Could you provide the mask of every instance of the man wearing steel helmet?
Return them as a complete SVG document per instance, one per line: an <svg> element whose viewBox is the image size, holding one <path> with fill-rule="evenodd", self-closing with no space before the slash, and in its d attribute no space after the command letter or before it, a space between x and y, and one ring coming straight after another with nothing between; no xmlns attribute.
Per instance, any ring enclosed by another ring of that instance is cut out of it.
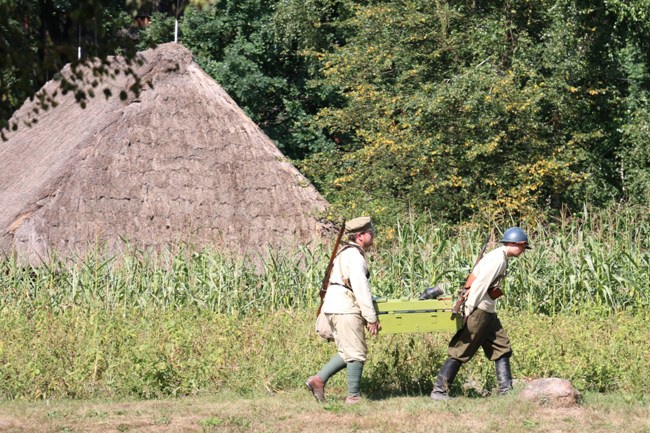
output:
<svg viewBox="0 0 650 433"><path fill-rule="evenodd" d="M315 375L308 378L306 382L307 387L319 402L325 402L324 388L329 378L343 369L347 370L348 393L346 404L354 404L360 401L360 387L362 373L367 354L365 335L365 328L373 335L377 335L381 328L372 301L372 297L368 281L369 274L365 254L372 244L374 237L374 227L370 217L360 217L348 221L345 226L345 231L348 236L348 243L340 249L334 261L328 287L322 308L331 326L338 353Z"/></svg>
<svg viewBox="0 0 650 433"><path fill-rule="evenodd" d="M504 394L512 388L512 378L509 359L512 354L510 341L496 314L496 298L501 297L500 282L506 274L509 258L520 256L526 249L530 249L526 233L520 227L512 227L505 231L501 240L502 246L490 252L478 262L472 272L475 278L471 285L465 307L467 319L464 325L451 339L448 349L448 357L438 374L430 397L435 400L449 400L448 392L461 366L472 358L479 348L482 348L487 358L495 362L499 394Z"/></svg>

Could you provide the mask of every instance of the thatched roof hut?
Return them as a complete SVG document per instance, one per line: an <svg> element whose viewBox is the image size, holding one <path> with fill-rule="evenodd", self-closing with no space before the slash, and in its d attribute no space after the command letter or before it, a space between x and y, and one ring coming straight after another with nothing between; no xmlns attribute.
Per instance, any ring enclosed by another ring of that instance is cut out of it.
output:
<svg viewBox="0 0 650 433"><path fill-rule="evenodd" d="M0 142L0 204L0 249L6 253L14 251L29 257L30 261L46 260L53 249L60 252L80 252L99 241L112 248L123 244L123 238L142 249L179 242L244 251L306 241L320 236L323 228L318 216L327 204L317 191L283 156L274 144L245 114L220 86L193 61L191 53L181 45L172 43L141 53L144 63L136 68L137 76L149 84L138 97L130 93L127 98L96 96L83 110L70 93L60 98L58 106L39 115L37 124L9 133L7 142ZM108 84L114 96L129 86L129 78L122 74ZM35 106L28 100L15 115L15 119L26 118ZM50 94L57 89L59 82L51 81L44 87Z"/></svg>

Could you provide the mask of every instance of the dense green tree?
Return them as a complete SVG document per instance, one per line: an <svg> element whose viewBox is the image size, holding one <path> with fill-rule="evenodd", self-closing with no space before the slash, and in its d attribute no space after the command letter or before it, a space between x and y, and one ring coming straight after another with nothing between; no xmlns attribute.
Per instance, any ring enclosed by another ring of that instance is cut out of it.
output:
<svg viewBox="0 0 650 433"><path fill-rule="evenodd" d="M615 86L621 95L614 126L620 140L616 145L616 169L620 177L619 183L624 193L623 197L633 203L647 204L650 200L650 125L650 0L626 1L616 0L607 2L603 5L606 14L611 17L613 24L611 29L605 29L606 34L603 55L614 65L612 75L606 78L608 85Z"/></svg>
<svg viewBox="0 0 650 433"><path fill-rule="evenodd" d="M305 54L315 50L327 50L330 45L341 38L334 23L348 11L348 2L339 0L310 0L306 1L288 0L223 0L206 9L188 8L181 23L181 42L191 50L199 63L237 102L255 122L259 124L289 157L296 159L330 146L330 141L320 130L309 125L307 121L320 108L328 105L332 94L322 86L311 87L308 80L318 73L315 59Z"/></svg>
<svg viewBox="0 0 650 433"><path fill-rule="evenodd" d="M172 40L176 18L180 19L180 41L192 51L197 61L307 174L331 202L355 212L366 211L390 219L412 206L428 210L441 219L458 220L479 214L492 218L533 218L588 201L602 206L617 200L646 203L650 195L650 113L650 0L430 0L168 0L156 3L151 25L136 32L130 27L134 15L149 3L111 0L0 0L0 100L0 129L5 130L11 112L69 61L76 76L61 83L64 90L74 92L81 104L101 89L100 77L108 72L103 61L92 78L79 73L91 58L120 53L131 59L135 50ZM51 95L38 95L42 109L55 103Z"/></svg>
<svg viewBox="0 0 650 433"><path fill-rule="evenodd" d="M344 46L322 56L324 84L338 87L345 104L323 108L314 121L340 140L339 147L313 156L301 166L333 203L348 207L360 206L376 214L395 214L411 206L430 210L441 218L454 220L485 212L490 218L537 217L540 211L576 205L586 200L602 204L621 195L620 160L635 161L630 170L642 171L648 165L637 129L647 121L644 93L648 90L646 77L632 87L621 54L632 47L637 55L626 68L648 73L640 50L647 45L647 24L639 21L647 15L647 1L636 2L634 20L622 2L607 7L596 1L509 0L488 2L391 0L360 7L354 17L344 23L352 35ZM634 106L635 117L620 110ZM359 187L368 192L360 201ZM633 26L645 28L636 33Z"/></svg>

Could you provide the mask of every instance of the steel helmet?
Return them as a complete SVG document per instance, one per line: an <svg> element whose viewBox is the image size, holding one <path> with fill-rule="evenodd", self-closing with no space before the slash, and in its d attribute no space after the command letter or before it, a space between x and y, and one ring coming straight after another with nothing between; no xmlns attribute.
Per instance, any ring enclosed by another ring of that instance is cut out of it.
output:
<svg viewBox="0 0 650 433"><path fill-rule="evenodd" d="M502 243L506 243L510 242L515 243L526 243L526 249L532 249L528 244L529 240L527 234L519 227L511 227L505 231L502 238L499 242Z"/></svg>

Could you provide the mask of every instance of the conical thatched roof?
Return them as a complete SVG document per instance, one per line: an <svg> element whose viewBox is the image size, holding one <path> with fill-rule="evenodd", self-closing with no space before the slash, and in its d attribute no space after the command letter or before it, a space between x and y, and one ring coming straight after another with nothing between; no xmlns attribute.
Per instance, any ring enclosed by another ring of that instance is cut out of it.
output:
<svg viewBox="0 0 650 433"><path fill-rule="evenodd" d="M6 253L12 250L28 254L31 260L47 258L51 251L82 251L99 240L112 247L121 244L123 238L142 248L186 241L197 246L211 245L243 251L305 241L320 236L322 228L317 215L326 207L326 201L284 157L272 142L244 113L219 85L194 62L190 52L181 45L172 43L141 53L145 62L135 70L143 81L152 83L137 98L130 93L127 99L96 97L83 110L70 94L60 98L60 105L40 115L36 124L30 128L22 127L10 134L7 142L0 142L0 204L0 248ZM129 80L121 75L109 84L114 96L127 86ZM24 118L35 106L29 100L13 117ZM44 86L51 94L59 83L52 80Z"/></svg>

